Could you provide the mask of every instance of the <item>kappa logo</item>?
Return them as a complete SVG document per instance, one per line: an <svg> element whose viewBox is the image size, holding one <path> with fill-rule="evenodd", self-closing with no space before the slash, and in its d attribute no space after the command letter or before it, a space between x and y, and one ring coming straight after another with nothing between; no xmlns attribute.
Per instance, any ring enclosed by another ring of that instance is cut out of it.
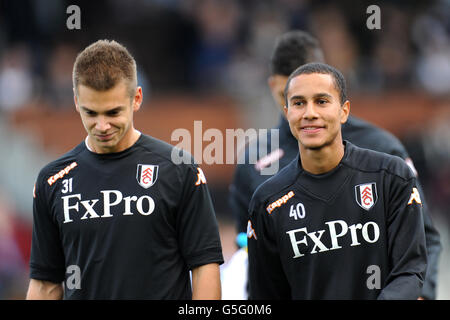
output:
<svg viewBox="0 0 450 320"><path fill-rule="evenodd" d="M138 164L137 167L137 173L136 178L140 186L141 186L146 189L154 185L157 179L159 166L157 165L152 165Z"/></svg>
<svg viewBox="0 0 450 320"><path fill-rule="evenodd" d="M257 239L256 233L252 225L250 220L248 220L247 229L247 238L250 239L253 237L256 241Z"/></svg>
<svg viewBox="0 0 450 320"><path fill-rule="evenodd" d="M291 198L296 194L292 191L289 191L289 192L278 199L274 202L270 204L266 207L266 210L270 215L273 211L275 208L280 207L284 204Z"/></svg>
<svg viewBox="0 0 450 320"><path fill-rule="evenodd" d="M199 186L201 184L205 184L207 183L206 178L201 168L197 167L197 180L195 184L197 186Z"/></svg>
<svg viewBox="0 0 450 320"><path fill-rule="evenodd" d="M418 204L422 205L422 200L421 202L420 194L417 188L415 187L413 187L411 195L408 202L408 205L410 205L414 202L413 201L417 203L415 204Z"/></svg>
<svg viewBox="0 0 450 320"><path fill-rule="evenodd" d="M56 174L49 178L47 181L50 186L56 182L59 179L63 177L67 174L74 168L78 165L77 164L76 162L72 162L72 163L61 170Z"/></svg>
<svg viewBox="0 0 450 320"><path fill-rule="evenodd" d="M377 183L374 182L370 183L362 184L355 186L355 193L356 201L360 207L368 211L369 210L374 206L377 200L377 193L376 184Z"/></svg>

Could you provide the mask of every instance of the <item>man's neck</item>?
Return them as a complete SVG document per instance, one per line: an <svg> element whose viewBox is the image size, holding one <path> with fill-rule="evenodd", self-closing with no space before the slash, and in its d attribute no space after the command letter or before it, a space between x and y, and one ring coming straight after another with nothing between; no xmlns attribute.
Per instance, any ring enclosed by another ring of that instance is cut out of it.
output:
<svg viewBox="0 0 450 320"><path fill-rule="evenodd" d="M306 148L299 143L300 153L300 158L303 169L308 172L315 175L322 174L326 173L334 169L339 164L343 157L345 151L343 143L340 141L328 146L323 147L319 149L310 149Z"/></svg>

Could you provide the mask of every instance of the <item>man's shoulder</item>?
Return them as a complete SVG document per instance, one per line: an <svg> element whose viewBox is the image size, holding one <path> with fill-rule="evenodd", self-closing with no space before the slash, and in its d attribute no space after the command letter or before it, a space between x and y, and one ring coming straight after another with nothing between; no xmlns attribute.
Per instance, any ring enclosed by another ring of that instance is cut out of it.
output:
<svg viewBox="0 0 450 320"><path fill-rule="evenodd" d="M43 167L40 171L38 175L38 179L48 179L49 184L51 184L51 178L57 179L57 176L66 174L78 165L77 160L80 154L87 149L84 145L84 141L78 145L69 151L58 158L50 162Z"/></svg>
<svg viewBox="0 0 450 320"><path fill-rule="evenodd" d="M256 188L252 201L254 204L264 202L269 199L282 193L293 184L294 184L300 171L298 169L297 162L299 158L295 158L292 162L278 172L278 173L271 177Z"/></svg>
<svg viewBox="0 0 450 320"><path fill-rule="evenodd" d="M398 156L405 159L409 157L407 151L399 139L386 130L368 122L353 116L348 118L348 121L342 127L342 134L344 139L349 141L353 144L362 148L365 148Z"/></svg>
<svg viewBox="0 0 450 320"><path fill-rule="evenodd" d="M162 164L170 166L174 166L174 169L187 169L189 168L194 169L198 166L196 161L192 155L188 152L183 149L177 147L157 138L148 135L142 134L142 138L140 139L138 147L142 149L150 156L154 159L156 158L158 163L156 164ZM140 154L141 157L145 157L145 154Z"/></svg>
<svg viewBox="0 0 450 320"><path fill-rule="evenodd" d="M348 142L348 146L352 149L349 157L342 163L359 171L368 172L380 172L384 171L388 174L397 176L405 180L408 180L415 177L414 173L411 169L401 157L369 149L358 147Z"/></svg>

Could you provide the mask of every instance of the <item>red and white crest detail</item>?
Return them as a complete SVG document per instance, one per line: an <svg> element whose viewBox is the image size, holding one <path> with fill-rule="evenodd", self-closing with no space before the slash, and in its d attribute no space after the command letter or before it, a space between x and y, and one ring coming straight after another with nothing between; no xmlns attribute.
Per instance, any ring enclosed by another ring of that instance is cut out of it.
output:
<svg viewBox="0 0 450 320"><path fill-rule="evenodd" d="M142 187L146 189L154 185L157 179L158 173L158 166L156 165L152 165L138 164L137 167L137 173L136 178L138 182Z"/></svg>
<svg viewBox="0 0 450 320"><path fill-rule="evenodd" d="M377 196L376 183L374 182L372 183L361 184L356 186L355 187L355 193L356 201L360 207L366 210L370 210L375 204L377 200Z"/></svg>

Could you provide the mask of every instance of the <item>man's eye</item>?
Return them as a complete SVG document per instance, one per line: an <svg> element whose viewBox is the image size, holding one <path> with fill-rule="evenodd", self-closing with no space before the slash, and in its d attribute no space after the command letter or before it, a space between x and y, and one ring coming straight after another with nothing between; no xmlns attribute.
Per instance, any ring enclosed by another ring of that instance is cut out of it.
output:
<svg viewBox="0 0 450 320"><path fill-rule="evenodd" d="M324 99L320 99L316 102L319 104L326 104L328 101Z"/></svg>
<svg viewBox="0 0 450 320"><path fill-rule="evenodd" d="M297 106L301 106L305 103L302 101L296 101L292 104Z"/></svg>
<svg viewBox="0 0 450 320"><path fill-rule="evenodd" d="M118 111L111 111L107 113L109 116L113 116L118 114Z"/></svg>
<svg viewBox="0 0 450 320"><path fill-rule="evenodd" d="M90 116L94 116L95 114L95 112L88 110L85 111L86 115Z"/></svg>

